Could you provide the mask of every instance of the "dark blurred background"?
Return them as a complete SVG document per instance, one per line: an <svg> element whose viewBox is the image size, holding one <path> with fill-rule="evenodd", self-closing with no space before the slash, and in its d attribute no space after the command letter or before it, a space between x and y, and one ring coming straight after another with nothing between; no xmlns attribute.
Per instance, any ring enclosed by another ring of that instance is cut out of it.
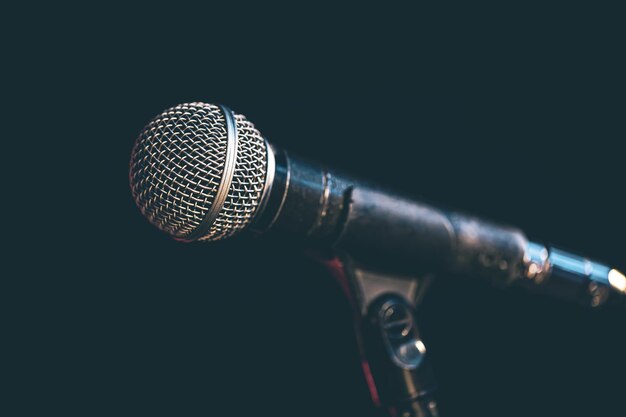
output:
<svg viewBox="0 0 626 417"><path fill-rule="evenodd" d="M173 415L374 416L361 375L347 303L327 272L291 245L283 247L247 239L215 244L178 244L149 224L134 206L127 183L128 158L135 137L148 120L170 105L197 100L225 104L245 115L273 142L297 153L390 186L399 191L523 228L532 239L549 241L625 268L624 157L623 20L618 12L595 4L481 5L472 3L417 7L387 4L321 7L317 2L281 6L187 7L173 3L162 8L62 7L58 5L6 13L13 23L7 36L6 84L11 93L8 126L4 197L9 238L3 287L3 343L8 348L2 373L7 385L4 415ZM626 412L625 312L593 311L520 292L496 290L475 279L438 276L419 313L420 325L440 382L442 416L623 416Z"/></svg>

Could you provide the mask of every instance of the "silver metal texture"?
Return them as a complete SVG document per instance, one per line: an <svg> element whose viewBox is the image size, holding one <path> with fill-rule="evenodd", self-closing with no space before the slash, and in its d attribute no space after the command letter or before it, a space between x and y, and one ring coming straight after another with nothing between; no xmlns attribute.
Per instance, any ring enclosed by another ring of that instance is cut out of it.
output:
<svg viewBox="0 0 626 417"><path fill-rule="evenodd" d="M153 119L141 132L132 151L129 174L132 194L137 206L150 222L163 231L182 241L205 240L217 240L232 236L248 226L256 213L269 186L268 161L271 157L267 143L258 130L244 116L235 114L225 107L205 103L195 102L172 107Z"/></svg>

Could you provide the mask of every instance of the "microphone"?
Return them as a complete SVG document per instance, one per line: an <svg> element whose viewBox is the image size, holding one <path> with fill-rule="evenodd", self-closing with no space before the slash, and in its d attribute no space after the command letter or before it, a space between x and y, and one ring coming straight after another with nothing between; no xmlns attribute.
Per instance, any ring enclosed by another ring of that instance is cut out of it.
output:
<svg viewBox="0 0 626 417"><path fill-rule="evenodd" d="M445 271L482 276L501 286L520 285L535 291L596 307L626 294L626 278L621 272L604 264L535 242L530 242L520 230L495 224L466 215L448 211L405 197L288 154L285 150L269 144L250 121L224 106L195 102L172 107L156 117L141 131L132 151L129 176L132 195L141 212L153 225L180 241L215 241L232 237L245 231L260 234L271 232L287 242L298 241L346 254L359 262L381 270L402 270L416 273Z"/></svg>

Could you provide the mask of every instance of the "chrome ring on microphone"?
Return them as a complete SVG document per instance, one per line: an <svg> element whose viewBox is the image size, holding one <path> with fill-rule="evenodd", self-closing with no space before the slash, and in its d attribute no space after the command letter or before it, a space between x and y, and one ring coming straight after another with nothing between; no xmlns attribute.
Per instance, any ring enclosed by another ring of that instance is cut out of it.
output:
<svg viewBox="0 0 626 417"><path fill-rule="evenodd" d="M251 218L251 223L254 223L255 219L262 213L267 205L272 188L275 176L276 166L276 162L274 153L272 148L267 139L264 139L265 144L267 151L267 169L265 181L264 188L261 194L261 199L259 203L258 207L252 219Z"/></svg>
<svg viewBox="0 0 626 417"><path fill-rule="evenodd" d="M237 154L238 137L235 119L232 110L222 104L218 105L224 116L226 124L227 142L227 147L225 155L224 169L220 183L216 193L215 198L208 212L203 220L197 228L187 236L181 240L187 242L193 241L207 233L223 207L229 192L233 178L235 170Z"/></svg>

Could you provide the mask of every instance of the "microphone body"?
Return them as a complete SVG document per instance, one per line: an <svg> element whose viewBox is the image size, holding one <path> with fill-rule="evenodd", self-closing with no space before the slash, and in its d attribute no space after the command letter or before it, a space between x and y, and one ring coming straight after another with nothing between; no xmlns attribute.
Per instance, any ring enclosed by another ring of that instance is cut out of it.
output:
<svg viewBox="0 0 626 417"><path fill-rule="evenodd" d="M249 227L256 233L270 232L282 234L287 241L300 240L319 247L328 247L347 254L358 262L374 269L417 274L425 272L442 271L484 277L497 286L519 285L534 291L595 307L600 306L621 291L619 281L611 282L611 276L619 273L603 264L560 250L529 241L520 229L499 225L470 216L445 210L388 192L367 182L345 176L318 165L287 154L284 150L269 145L275 164L275 174L268 190L267 201Z"/></svg>
<svg viewBox="0 0 626 417"><path fill-rule="evenodd" d="M288 154L284 150L271 146L275 161L275 175L269 192L267 204L252 222L251 229L256 232L282 233L318 246L329 247L348 254L357 261L372 268L405 272L428 272L446 269L461 273L474 273L506 284L518 276L528 242L523 233L516 229L495 224L457 213L450 213L432 206L388 192L366 182L346 176Z"/></svg>

